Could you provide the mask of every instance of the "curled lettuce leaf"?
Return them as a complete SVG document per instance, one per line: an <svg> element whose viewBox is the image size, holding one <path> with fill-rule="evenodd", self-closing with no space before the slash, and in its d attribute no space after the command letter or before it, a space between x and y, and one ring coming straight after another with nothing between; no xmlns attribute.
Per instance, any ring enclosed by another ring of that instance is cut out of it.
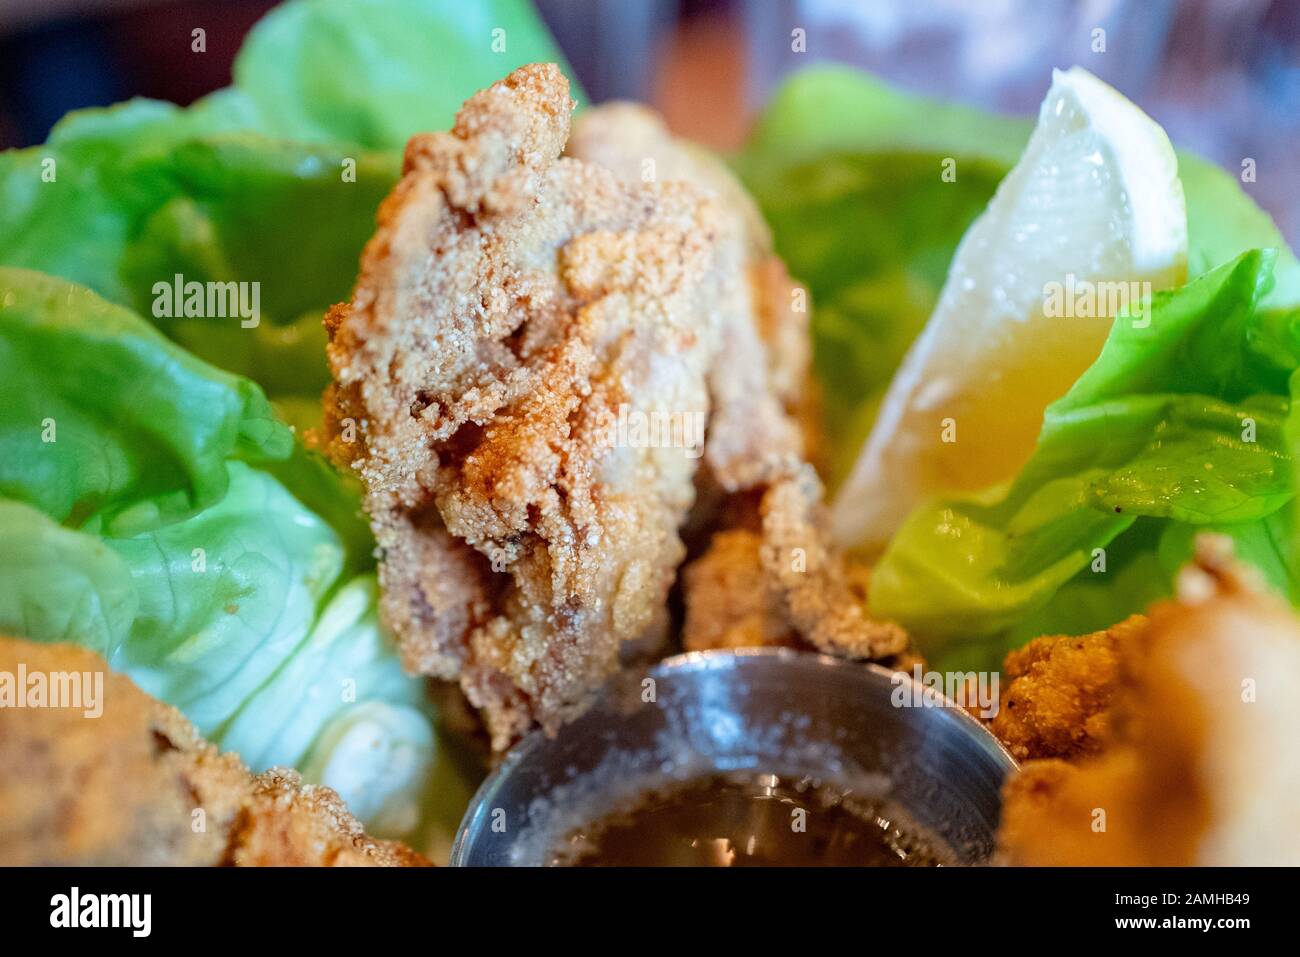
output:
<svg viewBox="0 0 1300 957"><path fill-rule="evenodd" d="M327 772L348 802L374 812L377 832L409 830L417 818L437 759L424 683L403 673L392 641L379 625L372 539L362 519L356 489L315 455L295 444L256 384L198 361L137 316L69 282L24 270L0 270L0 632L48 642L73 642L95 650L149 693L180 708L209 739L240 754L255 770L279 763ZM356 760L359 736L370 742L365 761Z"/></svg>
<svg viewBox="0 0 1300 957"><path fill-rule="evenodd" d="M222 740L256 766L287 765L300 767L306 779L333 787L375 834L407 835L420 823L438 756L423 687L402 672L391 641L378 622L378 583L372 573L357 576L339 588L319 613L309 632L256 691L248 695L221 731ZM292 720L285 720L286 702L292 702Z"/></svg>
<svg viewBox="0 0 1300 957"><path fill-rule="evenodd" d="M1288 592L1290 548L1285 544L1295 485L1287 432L1293 399L1289 383L1300 351L1300 313L1265 309L1277 252L1256 249L1177 290L1154 295L1147 322L1119 315L1098 359L1062 398L1048 407L1034 455L1012 484L967 498L929 502L910 515L874 572L869 601L874 612L898 620L914 632L926 653L941 660L950 653L992 665L1030 629L1037 633L1078 630L1087 618L1107 625L1137 610L1166 588L1175 567L1190 556L1192 531L1214 529L1232 534L1284 592Z"/></svg>
<svg viewBox="0 0 1300 957"><path fill-rule="evenodd" d="M163 336L125 309L109 304L89 291L54 278L23 270L0 269L0 409L0 496L32 504L60 522L78 526L91 523L113 535L153 527L211 505L227 493L227 459L264 462L288 457L292 446L292 433L275 418L263 393L253 383L212 368L170 345Z"/></svg>
<svg viewBox="0 0 1300 957"><path fill-rule="evenodd" d="M529 0L312 0L297 0L273 10L250 33L233 67L235 85L252 103L261 125L281 136L305 142L333 142L382 149L400 149L413 133L450 127L462 102L519 66L534 62L565 62Z"/></svg>
<svg viewBox="0 0 1300 957"><path fill-rule="evenodd" d="M39 510L15 501L0 499L0 633L32 636L42 641L79 644L109 659L113 657L134 621L139 601L126 563L99 538L65 528Z"/></svg>
<svg viewBox="0 0 1300 957"><path fill-rule="evenodd" d="M146 100L72 113L57 124L46 145L0 154L0 265L33 269L67 278L141 314L202 359L255 380L301 426L319 423L318 394L328 379L321 316L330 305L348 297L362 247L373 231L375 210L400 173L401 149L413 132L447 128L463 100L525 62L561 59L528 0L491 0L468 7L453 0L296 0L279 6L252 30L234 66L234 85L185 108ZM154 316L155 283L171 283L178 274L187 282L257 282L261 319L256 327L241 328L240 318Z"/></svg>
<svg viewBox="0 0 1300 957"><path fill-rule="evenodd" d="M287 490L267 474L232 461L229 491L219 502L191 518L139 536L105 540L129 566L141 601L130 634L109 664L131 675L144 690L177 706L206 733L218 734L243 701L261 687L308 635L320 607L337 582L343 562L343 548L332 528L299 504Z"/></svg>
<svg viewBox="0 0 1300 957"><path fill-rule="evenodd" d="M137 100L117 107L73 114L60 123L45 146L0 155L0 264L40 270L86 285L105 298L135 310L202 359L260 382L272 397L316 398L328 378L321 316L331 303L347 298L361 248L372 231L375 209L398 175L400 156L278 141L258 133L206 129L190 112L165 104ZM259 304L256 326L244 327L241 315L188 317L156 308L158 283L171 286L179 275L183 282L255 282ZM46 162L53 180L42 178Z"/></svg>

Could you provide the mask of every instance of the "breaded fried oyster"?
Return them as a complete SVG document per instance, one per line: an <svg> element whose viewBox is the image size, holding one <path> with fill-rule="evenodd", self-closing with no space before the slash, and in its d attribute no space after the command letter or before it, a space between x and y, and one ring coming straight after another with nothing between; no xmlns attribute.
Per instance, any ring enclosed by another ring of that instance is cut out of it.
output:
<svg viewBox="0 0 1300 957"><path fill-rule="evenodd" d="M10 677L41 675L52 684L97 676L98 695L91 692L73 708L48 698L39 707L7 701L0 709L0 865L375 866L418 866L429 862L400 843L371 839L332 789L302 784L297 772L279 767L252 776L236 755L218 752L177 710L143 693L125 676L110 672L102 657L79 647L0 638L0 672Z"/></svg>
<svg viewBox="0 0 1300 957"><path fill-rule="evenodd" d="M1231 560L1225 543L1203 536L1195 563L1180 573L1177 598L1152 607L1148 622L1137 618L1114 646L1119 672L1098 752L1070 762L1056 758L1030 761L1006 785L999 842L1002 858L1009 863L1036 865L1294 865L1300 862L1300 841L1294 823L1300 807L1300 762L1295 743L1300 704L1292 690L1300 678L1300 622L1278 598L1263 591L1247 569ZM1069 670L1059 670L1055 677L1068 680Z"/></svg>
<svg viewBox="0 0 1300 957"><path fill-rule="evenodd" d="M1043 636L1006 655L1002 678L1010 683L990 728L1018 760L1049 757L1070 758L1098 752L1105 738L1113 696L1119 681L1119 664L1124 644L1138 640L1148 624L1143 616L1136 615L1110 628L1084 636Z"/></svg>
<svg viewBox="0 0 1300 957"><path fill-rule="evenodd" d="M820 541L820 486L801 454L800 432L780 397L752 303L746 227L708 185L630 180L595 164L564 156L572 101L558 67L533 64L468 100L450 132L417 136L408 144L403 178L380 210L378 231L365 251L353 298L327 318L334 383L325 398L327 444L334 459L358 471L367 488L366 506L381 550L382 609L411 670L459 682L501 749L536 722L554 729L616 668L623 643L653 636L667 625L667 596L685 552L679 532L695 500L695 478L702 455L725 491L762 490L770 573L792 621L818 645L861 656L892 652L906 639L893 626L872 626L858 605L835 603L836 566Z"/></svg>

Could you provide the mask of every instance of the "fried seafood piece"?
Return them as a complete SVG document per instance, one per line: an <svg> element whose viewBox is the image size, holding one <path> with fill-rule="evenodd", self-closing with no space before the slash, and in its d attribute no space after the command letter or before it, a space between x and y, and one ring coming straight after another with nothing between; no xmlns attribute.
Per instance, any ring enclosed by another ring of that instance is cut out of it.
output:
<svg viewBox="0 0 1300 957"><path fill-rule="evenodd" d="M695 500L695 478L702 455L727 491L768 488L804 475L800 432L772 385L774 369L753 308L749 229L714 191L679 181L626 179L595 163L563 156L572 105L566 80L553 64L523 67L466 102L450 132L416 136L407 147L403 177L380 211L377 232L365 250L352 300L326 318L334 384L325 395L326 444L333 458L357 470L367 488L365 504L381 550L382 611L411 670L458 682L482 713L496 749L505 748L536 721L551 730L576 712L617 665L622 647L652 645L668 623L667 597L685 553L680 531ZM796 520L809 520L820 500L800 503Z"/></svg>
<svg viewBox="0 0 1300 957"><path fill-rule="evenodd" d="M726 225L715 202L685 184L629 185L602 168L561 157L572 107L566 80L553 64L524 67L466 102L452 131L414 137L407 148L403 179L381 208L377 233L365 250L353 299L327 319L334 384L324 400L331 455L356 469L367 486L366 506L382 552L383 615L398 637L409 669L456 680L484 716L496 748L504 748L535 721L554 729L617 667L619 646L664 626L666 597L684 552L678 531L689 509L709 404L705 378L721 343L717 314L723 279L742 268L716 239Z"/></svg>
<svg viewBox="0 0 1300 957"><path fill-rule="evenodd" d="M1007 654L1001 678L1009 683L990 728L1018 760L1055 757L1070 758L1098 752L1106 735L1112 698L1119 681L1119 662L1122 649L1148 626L1144 617L1136 615L1106 630L1081 636L1048 636L1035 639L1024 647Z"/></svg>
<svg viewBox="0 0 1300 957"><path fill-rule="evenodd" d="M884 661L897 666L914 660L906 633L894 623L872 620L866 611L869 569L829 547L822 522L821 486L810 466L803 462L789 475L778 475L762 493L756 516L737 519L738 525L714 533L705 552L686 566L683 574L685 618L681 640L688 651L766 645L810 648L846 657Z"/></svg>
<svg viewBox="0 0 1300 957"><path fill-rule="evenodd" d="M252 866L421 865L429 862L401 844L370 839L333 790L302 784L296 772L278 768L253 777L235 755L222 753L205 741L179 712L143 693L127 677L110 672L102 658L84 648L0 638L0 681L40 675L47 687L78 687L76 707L11 706L0 707L0 865L117 865Z"/></svg>
<svg viewBox="0 0 1300 957"><path fill-rule="evenodd" d="M291 769L273 768L253 778L251 791L245 802L241 828L234 832L229 850L230 861L238 866L429 866L429 861L402 843L370 838L336 792L327 787L302 784L301 775Z"/></svg>
<svg viewBox="0 0 1300 957"><path fill-rule="evenodd" d="M791 279L782 260L774 253L771 233L756 203L726 165L708 150L672 136L657 112L632 102L612 102L584 110L576 120L567 148L568 155L607 168L627 181L686 181L714 195L731 224L725 239L739 244L745 270L732 279L732 286L723 304L729 344L739 345L766 375L760 379L733 354L735 361L716 365L710 375L714 380L736 377L736 384L715 380L715 391L734 400L775 398L785 413L801 427L794 434L766 408L761 425L794 444L789 448L811 457L820 437L818 391L810 369L809 302L807 289ZM746 382L753 390L745 394Z"/></svg>
<svg viewBox="0 0 1300 957"><path fill-rule="evenodd" d="M782 585L780 570L770 571L773 560L764 558L765 543L761 530L739 526L715 533L706 552L686 566L683 572L685 615L681 642L687 651L750 647L787 647L817 650L818 646L796 626L794 614L787 602L791 589ZM881 628L883 641L863 654L854 655L850 644L849 656L868 657L904 671L922 659L908 652L905 635L886 624L844 620L866 605L870 570L864 565L846 560L836 584L839 590L839 608L829 607L822 584L814 585L805 599L815 604L799 609L809 621L809 634L821 636L824 647L835 648L838 627L845 636L872 634L871 628ZM796 563L790 574L799 575Z"/></svg>
<svg viewBox="0 0 1300 957"><path fill-rule="evenodd" d="M830 546L821 483L810 464L802 463L777 474L769 482L760 507L764 548L760 552L764 572L777 591L786 619L815 649L846 657L864 659L884 659L908 654L908 635L894 622L873 620L866 612L866 592L846 556Z"/></svg>
<svg viewBox="0 0 1300 957"><path fill-rule="evenodd" d="M681 638L684 650L693 651L749 647L799 647L802 643L783 612L779 595L769 588L760 557L762 534L742 528L719 531L713 538L708 552L685 567L683 573L685 616Z"/></svg>
<svg viewBox="0 0 1300 957"><path fill-rule="evenodd" d="M708 372L712 407L705 453L705 486L714 491L713 515L734 511L717 500L759 492L756 520L760 536L723 531L686 581L687 619L683 642L688 647L735 647L746 643L811 645L821 650L854 657L882 659L904 651L908 638L896 624L872 621L865 613L865 596L851 586L852 573L843 556L827 547L821 485L808 460L816 444L817 394L810 379L807 292L793 282L773 250L770 233L753 201L723 163L704 150L672 137L657 114L636 104L614 103L584 111L567 146L570 155L597 163L629 180L682 178L717 198L730 224L718 241L736 247L728 258L745 263L742 272L726 277L720 309L724 351Z"/></svg>
<svg viewBox="0 0 1300 957"><path fill-rule="evenodd" d="M1300 865L1300 834L1293 825L1300 808L1300 750L1294 731L1300 719L1300 621L1230 559L1222 542L1206 538L1199 544L1197 560L1180 574L1176 599L1152 607L1148 622L1116 644L1120 667L1107 738L1100 753L1071 763L1058 759L1029 762L1006 786L999 842L1001 857L1009 863L1043 865Z"/></svg>

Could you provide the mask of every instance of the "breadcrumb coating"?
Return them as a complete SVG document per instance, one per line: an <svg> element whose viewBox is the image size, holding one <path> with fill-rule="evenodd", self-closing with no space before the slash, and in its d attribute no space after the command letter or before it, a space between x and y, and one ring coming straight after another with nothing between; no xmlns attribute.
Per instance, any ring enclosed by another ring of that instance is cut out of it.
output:
<svg viewBox="0 0 1300 957"><path fill-rule="evenodd" d="M0 866L66 865L243 866L428 865L425 859L400 843L370 839L331 788L304 785L295 771L277 768L253 777L235 754L221 754L177 710L146 695L126 677L109 671L103 659L86 649L0 637L0 672L102 674L102 713L92 718L83 708L0 707Z"/></svg>
<svg viewBox="0 0 1300 957"><path fill-rule="evenodd" d="M715 533L706 552L685 566L683 573L685 616L681 634L683 647L688 651L753 647L788 647L805 650L819 650L794 624L778 582L764 570L762 531L745 526L741 525ZM846 604L865 607L871 573L866 565L850 560L845 562L840 584L850 595ZM925 661L908 645L890 641L882 647L899 650L872 656L872 660L888 667L908 672ZM826 622L834 621L833 614L817 612L814 619Z"/></svg>
<svg viewBox="0 0 1300 957"><path fill-rule="evenodd" d="M329 354L336 384L326 398L331 453L358 470L367 485L367 506L382 553L383 613L399 638L407 667L442 678L458 678L471 703L482 709L495 745L502 749L536 720L553 729L583 703L587 693L617 667L619 646L655 627L684 550L677 532L693 500L691 450L679 444L618 442L617 423L707 414L706 369L719 341L711 316L720 264L714 237L723 226L716 206L686 185L630 186L605 170L558 156L567 138L571 100L557 67L525 67L467 101L452 132L415 137L408 146L404 178L381 210L378 231L366 250L352 302L331 317Z"/></svg>
<svg viewBox="0 0 1300 957"><path fill-rule="evenodd" d="M403 179L383 205L350 304L336 307L327 319L333 385L325 395L325 439L332 458L358 471L381 554L382 614L398 639L409 670L457 681L484 718L495 748L503 749L536 722L551 730L578 711L619 662L620 648L651 645L667 625L666 602L685 552L680 532L695 502L700 461L726 495L758 490L771 501L769 523L781 549L804 548L813 554L809 574L774 579L793 623L820 645L867 656L898 644L900 631L872 640L845 633L863 617L835 609L832 626L812 621L843 592L813 597L814 581L835 583L834 560L820 544L820 486L802 457L802 434L776 381L794 382L769 352L762 335L750 254L762 221L737 215L717 189L686 182L630 179L595 163L563 156L572 103L558 67L542 64L523 67L466 102L451 132L419 135L408 144ZM673 426L657 440L638 440L625 428L660 421ZM691 426L707 422L707 442L687 442ZM759 278L767 288L785 281L769 265Z"/></svg>
<svg viewBox="0 0 1300 957"><path fill-rule="evenodd" d="M1100 752L1071 762L1058 759L1031 761L1006 785L999 842L1001 858L1010 863L1037 865L1300 865L1300 835L1293 824L1300 809L1300 751L1294 731L1300 724L1300 701L1293 692L1300 679L1300 622L1281 601L1261 588L1249 571L1232 563L1225 542L1203 535L1195 562L1180 574L1177 599L1155 605L1145 626L1138 622L1113 645L1119 660L1119 675ZM1055 676L1068 681L1071 671L1060 669Z"/></svg>
<svg viewBox="0 0 1300 957"><path fill-rule="evenodd" d="M1134 616L1111 628L1084 636L1048 636L1035 639L1007 656L1001 677L1009 683L990 728L1018 760L1053 757L1068 758L1098 752L1105 737L1113 694L1118 685L1121 646L1134 640L1147 626L1144 616Z"/></svg>
<svg viewBox="0 0 1300 957"><path fill-rule="evenodd" d="M786 619L778 595L770 589L761 562L762 536L756 532L740 528L721 531L714 536L708 553L684 567L683 579L686 610L682 633L682 644L686 651L768 646L798 647L802 644L797 633Z"/></svg>
<svg viewBox="0 0 1300 957"><path fill-rule="evenodd" d="M704 150L672 137L657 114L634 103L611 103L585 111L576 124L568 153L605 166L627 179L678 178L709 192L720 202L731 226L718 240L737 246L729 259L744 262L744 271L729 278L721 305L725 347L708 374L713 408L701 485L714 494L706 517L694 516L692 522L723 527L712 547L719 551L697 560L698 571L684 580L687 611L682 643L689 649L765 644L800 645L851 657L883 659L904 651L908 638L896 624L871 621L865 613L865 592L851 587L852 570L844 556L828 547L820 483L808 460L816 456L818 403L810 368L807 291L789 278L757 206L725 165ZM760 537L731 536L727 522L758 526ZM757 515L748 515L753 491L759 492Z"/></svg>
<svg viewBox="0 0 1300 957"><path fill-rule="evenodd" d="M723 321L733 331L727 340L746 349L743 358L753 358L766 373L764 379L754 379L739 353L730 353L733 361L715 364L711 377L738 377L735 385L714 381L715 394L733 395L741 404L763 403L770 394L801 429L789 435L783 418L764 411L773 427L795 442L794 449L811 458L820 438L818 388L811 372L810 308L808 290L790 278L783 261L774 253L771 233L755 201L720 159L688 141L674 138L658 113L633 102L613 102L587 109L577 118L567 148L568 155L610 170L627 181L684 181L714 196L731 224L725 239L742 245L736 254L745 264L721 306L728 312Z"/></svg>

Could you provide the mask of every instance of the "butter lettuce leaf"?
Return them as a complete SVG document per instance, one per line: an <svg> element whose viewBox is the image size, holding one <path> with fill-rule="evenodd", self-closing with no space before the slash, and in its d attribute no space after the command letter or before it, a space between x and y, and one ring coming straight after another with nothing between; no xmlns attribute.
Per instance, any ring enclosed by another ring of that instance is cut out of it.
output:
<svg viewBox="0 0 1300 957"><path fill-rule="evenodd" d="M243 700L261 686L308 634L319 607L338 582L344 559L342 544L329 525L306 509L271 476L238 462L231 462L229 491L219 502L188 519L142 535L106 539L106 544L120 555L131 570L140 602L129 636L109 664L131 675L144 690L179 707L206 733L217 733Z"/></svg>
<svg viewBox="0 0 1300 957"><path fill-rule="evenodd" d="M1025 634L1027 620L1036 633L1078 630L1089 574L1109 584L1135 561L1149 573L1127 577L1125 588L1105 586L1103 611L1090 619L1107 625L1141 608L1172 579L1172 570L1189 556L1194 529L1227 531L1248 547L1247 557L1268 556L1275 585L1289 592L1291 550L1282 541L1294 496L1293 465L1287 432L1292 401L1290 381L1300 350L1300 313L1264 309L1277 252L1251 251L1179 289L1154 295L1147 320L1119 315L1099 357L1064 397L1048 407L1034 456L1011 484L966 498L929 502L911 514L874 571L870 594L872 612L898 620L914 632L924 652L941 661L950 653L992 665Z"/></svg>
<svg viewBox="0 0 1300 957"><path fill-rule="evenodd" d="M234 84L253 104L261 125L283 137L300 141L350 144L379 149L401 149L413 133L449 128L463 101L520 66L535 62L555 62L565 67L563 58L529 0L299 0L277 7L252 29L234 64ZM575 98L582 99L581 89L571 80Z"/></svg>
<svg viewBox="0 0 1300 957"><path fill-rule="evenodd" d="M98 537L63 527L40 510L16 501L0 499L0 633L33 637L42 641L79 644L109 659L117 653L135 618L139 602L128 565Z"/></svg>
<svg viewBox="0 0 1300 957"><path fill-rule="evenodd" d="M105 298L135 310L202 359L258 381L273 398L317 397L328 378L321 317L330 304L348 297L359 254L374 227L375 209L398 176L401 156L277 140L255 132L204 129L189 112L167 104L137 101L115 107L72 114L60 123L45 146L0 154L0 264L42 271L85 285ZM244 283L247 299L256 294L257 312L249 326L239 314L188 316L158 292L177 283Z"/></svg>
<svg viewBox="0 0 1300 957"><path fill-rule="evenodd" d="M376 831L397 833L415 826L437 761L424 682L403 674L393 642L379 624L372 539L360 512L357 487L293 440L256 384L192 357L135 314L67 281L26 270L0 269L0 633L90 647L149 693L180 708L210 740L239 754L257 771L275 763L327 771L345 798L373 811ZM367 744L366 761L344 761L362 738Z"/></svg>
<svg viewBox="0 0 1300 957"><path fill-rule="evenodd" d="M214 504L227 492L227 459L267 462L289 458L293 443L291 431L276 419L266 397L253 383L213 368L172 346L159 332L125 309L109 303L85 289L33 271L0 268L0 457L0 496L32 504L58 521L79 527L90 524L114 534L153 527Z"/></svg>
<svg viewBox="0 0 1300 957"><path fill-rule="evenodd" d="M414 132L447 128L463 100L523 63L561 58L528 0L492 0L470 6L450 0L295 0L277 7L251 31L234 67L234 85L185 108L146 99L69 114L55 127L46 145L0 154L0 265L38 270L80 283L113 302L133 308L197 356L254 380L302 426L318 425L319 409L312 406L328 379L321 316L330 305L347 298L380 201L399 176L402 146ZM178 275L185 283L256 283L260 304L257 325L244 327L239 316L187 316L155 311L157 283L172 283Z"/></svg>

